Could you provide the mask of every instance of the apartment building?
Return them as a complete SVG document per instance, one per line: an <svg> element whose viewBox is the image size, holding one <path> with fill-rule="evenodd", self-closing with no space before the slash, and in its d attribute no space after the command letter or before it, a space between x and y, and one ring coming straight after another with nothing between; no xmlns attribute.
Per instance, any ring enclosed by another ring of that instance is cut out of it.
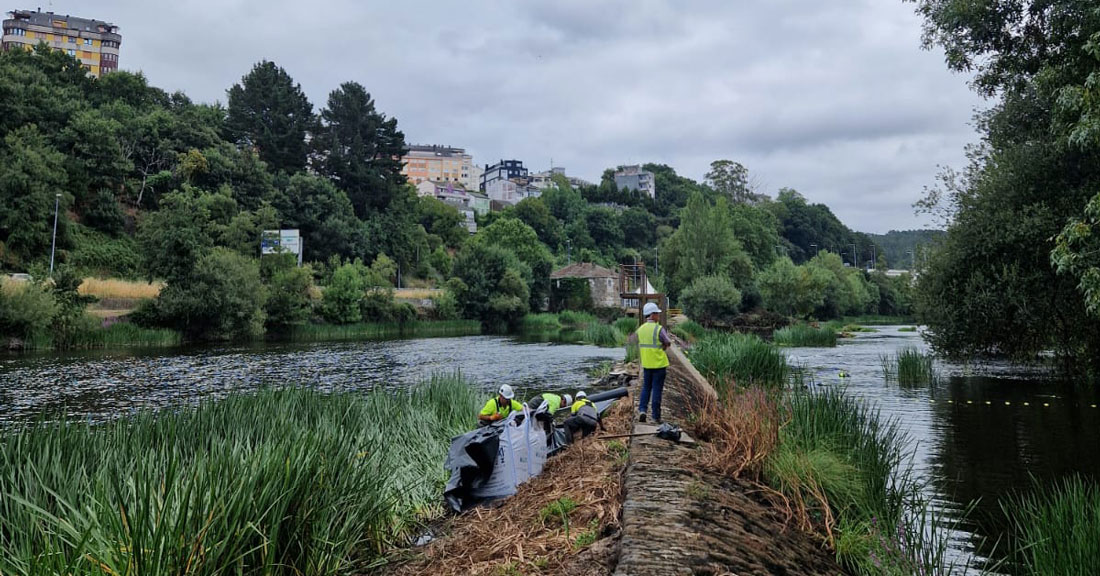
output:
<svg viewBox="0 0 1100 576"><path fill-rule="evenodd" d="M425 181L456 182L468 189L478 189L481 170L463 148L433 145L411 145L407 154L402 157L403 166L402 172L414 185Z"/></svg>
<svg viewBox="0 0 1100 576"><path fill-rule="evenodd" d="M651 172L644 170L638 165L624 166L619 170L614 173L614 180L616 185L620 190L629 189L643 192L651 198L655 198L656 193L655 182L655 175Z"/></svg>
<svg viewBox="0 0 1100 576"><path fill-rule="evenodd" d="M15 49L32 49L41 42L56 50L62 50L79 60L92 76L98 77L118 69L119 51L122 38L114 24L103 21L39 11L17 10L9 12L9 18L3 21L2 46L4 50Z"/></svg>
<svg viewBox="0 0 1100 576"><path fill-rule="evenodd" d="M558 175L565 177L570 184L575 188L585 186L590 186L593 184L581 178L568 176L565 171L565 168L558 166L546 171L534 173L530 175L530 185L540 190L544 190L550 187L553 183L553 176Z"/></svg>
<svg viewBox="0 0 1100 576"><path fill-rule="evenodd" d="M490 185L495 181L500 181L509 180L522 185L528 184L529 176L528 170L523 166L523 162L518 160L500 160L497 164L485 166L483 173L480 178L479 186L479 190L487 192Z"/></svg>

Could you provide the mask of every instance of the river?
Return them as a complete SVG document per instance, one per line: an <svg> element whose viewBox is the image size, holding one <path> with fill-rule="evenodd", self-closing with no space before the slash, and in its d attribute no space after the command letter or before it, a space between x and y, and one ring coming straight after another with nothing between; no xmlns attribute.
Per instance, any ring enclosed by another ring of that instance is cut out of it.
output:
<svg viewBox="0 0 1100 576"><path fill-rule="evenodd" d="M819 386L845 386L849 394L877 407L883 417L896 419L912 440L913 468L928 484L926 489L937 508L954 521L971 501L978 503L965 521L960 522L951 543L957 559L973 555L977 565L971 573L990 567L989 557L1001 558L1004 550L993 549L990 543L1002 536L1005 524L1001 506L1003 496L1032 489L1035 480L1047 481L1077 472L1100 479L1100 396L1096 389L1055 381L1037 371L1000 363L977 365L935 364L942 381L936 386L908 390L885 382L880 357L906 347L927 348L919 334L888 327L873 327L877 332L856 334L855 338L839 340L837 348L799 348L787 350L790 363L811 369ZM841 379L837 372L846 370L851 377Z"/></svg>
<svg viewBox="0 0 1100 576"><path fill-rule="evenodd" d="M522 397L545 390L576 389L590 380L587 371L605 361L622 359L622 350L560 343L528 342L506 337L474 336L373 342L212 346L171 350L111 351L11 356L0 356L0 423L26 420L44 414L101 420L140 409L191 404L201 399L264 386L307 385L339 390L402 389L437 372L460 371L488 393L502 383L517 385ZM788 348L790 363L811 369L819 386L844 386L850 394L876 406L884 417L897 419L913 441L913 467L928 483L927 489L939 509L954 519L971 500L980 502L967 521L960 525L952 544L959 557L999 555L979 545L983 536L997 537L1003 529L1000 497L1032 488L1032 477L1047 481L1076 471L1100 479L1100 395L1096 390L1053 381L1043 374L1002 364L967 366L937 363L942 379L938 386L907 390L885 382L879 357L905 347L926 348L918 333L899 331L899 327L875 327L876 331L841 340L836 348ZM838 378L840 369L851 377Z"/></svg>
<svg viewBox="0 0 1100 576"><path fill-rule="evenodd" d="M46 414L97 421L138 410L195 403L199 400L266 386L307 385L329 390L401 389L436 374L458 371L489 393L503 383L517 386L521 398L541 391L575 389L589 381L587 371L609 360L622 360L623 350L580 345L522 342L508 337L472 336L466 337L328 343L209 346L174 349L121 350L11 356L0 356L0 423L24 420Z"/></svg>

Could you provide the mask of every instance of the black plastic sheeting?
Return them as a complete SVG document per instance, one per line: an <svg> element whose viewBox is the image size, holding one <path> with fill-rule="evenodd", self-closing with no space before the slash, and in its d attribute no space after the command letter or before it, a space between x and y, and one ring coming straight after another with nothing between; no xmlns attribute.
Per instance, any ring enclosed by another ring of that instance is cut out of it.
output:
<svg viewBox="0 0 1100 576"><path fill-rule="evenodd" d="M477 504L478 500L471 495L491 477L500 444L500 436L503 430L503 421L455 437L452 441L444 467L451 472L444 493L445 502L455 511L459 512ZM625 387L590 395L588 399L594 403L601 414L618 399L627 396L628 391ZM555 427L547 454L553 454L565 446L565 433L560 427ZM557 413L567 413L569 408L563 408Z"/></svg>

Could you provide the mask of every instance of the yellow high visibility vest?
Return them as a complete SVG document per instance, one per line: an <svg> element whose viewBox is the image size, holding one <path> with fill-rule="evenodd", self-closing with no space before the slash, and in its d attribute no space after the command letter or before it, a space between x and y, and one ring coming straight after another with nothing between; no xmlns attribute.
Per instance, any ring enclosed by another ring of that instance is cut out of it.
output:
<svg viewBox="0 0 1100 576"><path fill-rule="evenodd" d="M661 325L655 322L646 322L635 332L638 338L641 363L644 369L657 369L669 367L669 360L661 342L659 336Z"/></svg>

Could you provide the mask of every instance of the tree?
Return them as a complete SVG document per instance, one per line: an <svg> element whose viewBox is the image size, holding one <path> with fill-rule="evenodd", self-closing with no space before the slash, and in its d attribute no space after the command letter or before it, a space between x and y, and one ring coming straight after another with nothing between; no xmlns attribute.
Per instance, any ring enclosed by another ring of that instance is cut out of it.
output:
<svg viewBox="0 0 1100 576"><path fill-rule="evenodd" d="M711 163L710 169L705 176L704 183L711 187L719 194L726 197L731 203L740 203L751 202L755 200L755 194L748 176L748 171L742 164L728 160L716 160Z"/></svg>
<svg viewBox="0 0 1100 576"><path fill-rule="evenodd" d="M531 275L530 269L509 250L489 243L470 242L461 251L455 265L457 281L450 282L451 288L463 311L463 317L478 319L491 329L515 328L528 310L530 295L524 278Z"/></svg>
<svg viewBox="0 0 1100 576"><path fill-rule="evenodd" d="M588 231L591 236L595 246L606 253L613 254L624 245L624 234L619 222L618 214L611 208L600 206L589 207L585 215L585 220Z"/></svg>
<svg viewBox="0 0 1100 576"><path fill-rule="evenodd" d="M145 214L139 222L138 237L142 253L146 260L145 267L150 280L157 278L179 282L190 274L196 264L212 246L212 240L205 232L210 220L208 208L200 203L197 195L189 187L164 196L157 211Z"/></svg>
<svg viewBox="0 0 1100 576"><path fill-rule="evenodd" d="M321 172L330 178L347 193L359 217L363 219L373 212L386 210L392 199L407 183L402 171L401 159L407 152L403 133L397 129L397 121L377 111L373 100L362 85L354 82L347 82L329 94L327 106L320 112L323 123L317 138L317 145L321 158Z"/></svg>
<svg viewBox="0 0 1100 576"><path fill-rule="evenodd" d="M776 259L781 251L786 249L778 232L778 222L773 213L759 206L740 203L730 205L731 225L735 236L742 244L744 248L751 258L755 269L761 270L771 265Z"/></svg>
<svg viewBox="0 0 1100 576"><path fill-rule="evenodd" d="M970 164L960 172L945 174L945 187L934 189L923 205L927 208L948 205L952 214L945 239L920 270L916 296L917 313L929 327L927 337L936 350L947 355L996 354L1029 361L1052 349L1067 368L1096 373L1100 366L1100 320L1089 315L1078 287L1081 278L1072 273L1073 264L1054 239L1074 217L1082 221L1082 210L1100 187L1100 148L1092 135L1100 18L1093 1L1077 0L978 2L971 0L920 0L918 10L925 18L925 45L944 47L949 68L974 72L974 88L988 96L1000 96L997 104L977 119L983 142L969 150ZM1057 274L1050 261L1054 259L1067 273Z"/></svg>
<svg viewBox="0 0 1100 576"><path fill-rule="evenodd" d="M356 262L342 265L334 271L332 279L323 294L322 309L322 316L330 322L338 324L346 324L360 321L361 316L360 305L366 290L366 283L364 277L364 268L360 262Z"/></svg>
<svg viewBox="0 0 1100 576"><path fill-rule="evenodd" d="M227 138L240 146L253 148L259 153L259 157L274 170L293 174L306 168L308 149L306 137L315 123L312 106L299 85L295 83L286 71L272 62L264 60L257 64L236 84L228 90L228 114L225 126Z"/></svg>
<svg viewBox="0 0 1100 576"><path fill-rule="evenodd" d="M512 218L504 218L479 231L472 239L470 243L494 245L510 251L527 266L523 278L529 297L528 307L533 310L542 310L544 301L549 295L549 277L552 270L553 262L550 253L541 242L533 229L519 220Z"/></svg>
<svg viewBox="0 0 1100 576"><path fill-rule="evenodd" d="M47 253L50 247L56 194L64 192L66 181L63 155L50 145L34 124L16 129L5 136L0 153L0 247L18 262ZM58 242L63 245L67 239L67 228L64 217L59 219ZM62 197L61 209L67 204Z"/></svg>
<svg viewBox="0 0 1100 576"><path fill-rule="evenodd" d="M297 174L291 177L285 196L287 204L279 208L286 218L286 225L300 230L305 255L307 260L324 262L335 256L351 258L363 255L365 240L362 225L355 216L351 203L344 192L335 187L327 179L305 174Z"/></svg>
<svg viewBox="0 0 1100 576"><path fill-rule="evenodd" d="M543 198L524 198L510 210L513 215L535 230L540 241L546 245L553 251L562 243L562 224L553 214Z"/></svg>
<svg viewBox="0 0 1100 576"><path fill-rule="evenodd" d="M742 298L742 294L728 278L720 276L702 276L694 280L691 285L684 289L681 299L685 313L694 320L708 326L718 323L728 321L738 314Z"/></svg>
<svg viewBox="0 0 1100 576"><path fill-rule="evenodd" d="M162 321L178 329L191 340L237 340L253 338L263 334L265 317L264 308L267 298L267 292L261 280L257 261L223 248L215 248L198 260L193 268L186 276L169 281L158 297L157 306Z"/></svg>
<svg viewBox="0 0 1100 576"><path fill-rule="evenodd" d="M713 205L696 192L690 199L680 215L681 225L660 250L660 271L665 281L667 293L675 298L698 277L716 275L730 278L735 286L744 287L751 282L753 272L751 260L733 234L728 205L723 197Z"/></svg>
<svg viewBox="0 0 1100 576"><path fill-rule="evenodd" d="M455 208L432 196L419 197L417 209L419 223L428 233L436 236L443 245L455 249L460 248L470 235L464 216Z"/></svg>
<svg viewBox="0 0 1100 576"><path fill-rule="evenodd" d="M651 252L656 245L657 235L657 220L652 214L642 208L632 207L622 212L619 218L626 246L641 251Z"/></svg>
<svg viewBox="0 0 1100 576"><path fill-rule="evenodd" d="M826 287L831 280L831 275L819 268L795 265L789 258L783 257L775 261L769 268L762 271L756 280L766 308L780 314L802 318L806 318L824 304Z"/></svg>

